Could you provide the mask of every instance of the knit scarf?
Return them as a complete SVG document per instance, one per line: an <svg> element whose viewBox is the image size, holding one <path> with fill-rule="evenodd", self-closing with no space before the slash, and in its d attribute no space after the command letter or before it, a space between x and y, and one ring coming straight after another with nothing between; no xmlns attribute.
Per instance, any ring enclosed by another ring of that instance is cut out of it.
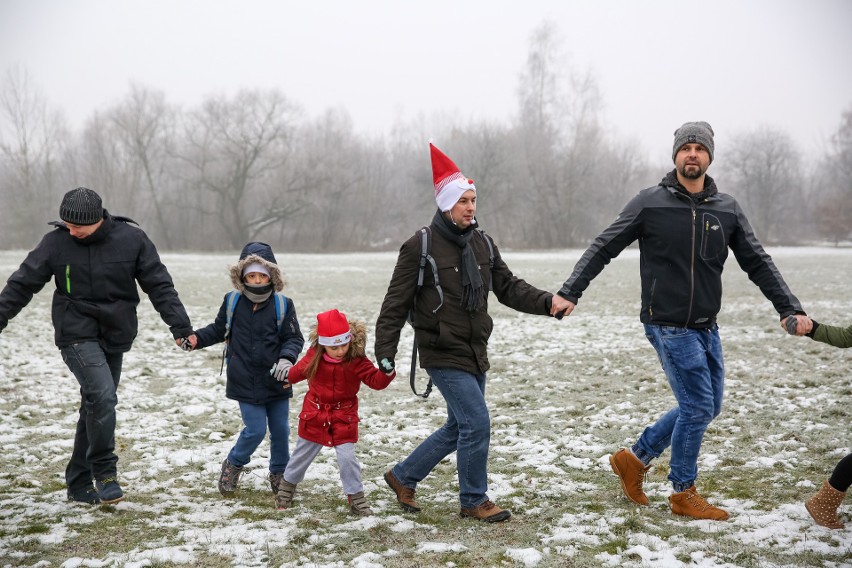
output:
<svg viewBox="0 0 852 568"><path fill-rule="evenodd" d="M485 294L482 280L471 242L475 232L475 226L471 225L465 230L460 229L445 217L439 209L432 220L431 227L440 235L458 246L460 250L461 275L463 288L462 307L470 312L474 312L482 308L485 303Z"/></svg>
<svg viewBox="0 0 852 568"><path fill-rule="evenodd" d="M269 283L261 286L254 286L246 284L243 285L245 296L251 301L256 304L264 303L272 294L273 284Z"/></svg>

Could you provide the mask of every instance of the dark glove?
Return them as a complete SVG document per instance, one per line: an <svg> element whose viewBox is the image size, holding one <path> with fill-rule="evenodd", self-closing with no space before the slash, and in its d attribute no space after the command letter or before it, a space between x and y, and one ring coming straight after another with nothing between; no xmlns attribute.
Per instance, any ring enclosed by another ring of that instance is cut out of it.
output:
<svg viewBox="0 0 852 568"><path fill-rule="evenodd" d="M281 382L285 382L293 365L293 363L286 359L282 357L278 362L271 370L271 374L275 377L275 379Z"/></svg>
<svg viewBox="0 0 852 568"><path fill-rule="evenodd" d="M191 342L189 338L188 337L184 337L180 339L180 348L185 351L189 352L193 351L193 347Z"/></svg>
<svg viewBox="0 0 852 568"><path fill-rule="evenodd" d="M379 362L379 366L382 371L387 374L394 372L395 367L395 363L393 359L389 358L384 358Z"/></svg>
<svg viewBox="0 0 852 568"><path fill-rule="evenodd" d="M785 321L785 327L788 334L792 335L796 335L797 329L797 325L798 319L794 316L789 316Z"/></svg>

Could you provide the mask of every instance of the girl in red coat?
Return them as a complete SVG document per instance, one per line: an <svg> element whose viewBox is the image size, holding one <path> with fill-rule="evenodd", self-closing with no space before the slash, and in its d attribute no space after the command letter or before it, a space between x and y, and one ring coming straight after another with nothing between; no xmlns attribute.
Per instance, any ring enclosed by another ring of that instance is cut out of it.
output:
<svg viewBox="0 0 852 568"><path fill-rule="evenodd" d="M334 447L344 491L347 495L351 513L364 516L373 514L364 496L360 464L355 456L354 447L358 439L358 392L362 383L375 390L385 389L395 377L395 370L384 374L365 356L366 326L358 321L348 321L345 315L335 309L317 315L317 325L310 332L310 349L289 371L288 380L292 385L307 378L308 386L299 419L297 444L285 470L283 479L276 496L276 506L280 511L289 508L295 494L296 485L303 480L307 469L323 447Z"/></svg>

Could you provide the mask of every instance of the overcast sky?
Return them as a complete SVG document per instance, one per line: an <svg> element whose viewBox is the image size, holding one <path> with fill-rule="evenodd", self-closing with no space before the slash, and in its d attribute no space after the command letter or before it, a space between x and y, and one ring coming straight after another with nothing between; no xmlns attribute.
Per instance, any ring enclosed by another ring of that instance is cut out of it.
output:
<svg viewBox="0 0 852 568"><path fill-rule="evenodd" d="M212 93L232 94L241 88L277 88L313 116L333 106L347 109L358 132L385 133L395 121L440 114L466 121L471 119L508 120L516 111L516 91L532 31L547 19L557 24L573 68L593 71L603 94L605 122L623 137L636 140L652 159L671 151L672 131L686 120L709 120L716 132L717 157L732 133L767 125L788 131L805 154L816 155L839 124L842 110L852 107L852 0L709 0L697 3L673 0L525 0L339 1L99 0L0 0L0 70L15 64L26 71L49 103L63 110L76 128L95 110L110 105L128 93L131 81L164 92L170 102L193 106Z"/></svg>

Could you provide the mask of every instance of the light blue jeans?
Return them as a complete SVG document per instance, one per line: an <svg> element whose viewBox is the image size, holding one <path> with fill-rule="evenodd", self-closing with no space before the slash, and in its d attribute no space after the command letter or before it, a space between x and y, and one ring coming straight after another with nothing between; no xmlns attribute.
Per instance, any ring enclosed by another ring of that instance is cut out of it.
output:
<svg viewBox="0 0 852 568"><path fill-rule="evenodd" d="M427 372L447 403L447 421L418 446L409 456L393 468L393 475L406 487L413 488L429 474L440 461L456 451L461 508L474 508L487 500L487 464L491 427L490 418L484 397L486 378L485 373L475 374L453 368L426 368Z"/></svg>
<svg viewBox="0 0 852 568"><path fill-rule="evenodd" d="M657 352L664 371L678 405L670 410L644 431L637 442L640 451L657 458L667 447L671 446L670 472L668 478L673 484L675 491L682 491L693 485L697 477L697 460L704 434L711 421L721 413L724 387L724 365L722 348L717 327L707 330L700 330L645 324L646 336Z"/></svg>
<svg viewBox="0 0 852 568"><path fill-rule="evenodd" d="M233 465L240 467L245 466L250 460L252 455L265 437L268 423L270 435L270 454L269 471L274 474L283 473L289 460L289 398L275 399L265 404L253 404L245 402L239 402L240 409L244 426L235 445L229 452L228 459Z"/></svg>

